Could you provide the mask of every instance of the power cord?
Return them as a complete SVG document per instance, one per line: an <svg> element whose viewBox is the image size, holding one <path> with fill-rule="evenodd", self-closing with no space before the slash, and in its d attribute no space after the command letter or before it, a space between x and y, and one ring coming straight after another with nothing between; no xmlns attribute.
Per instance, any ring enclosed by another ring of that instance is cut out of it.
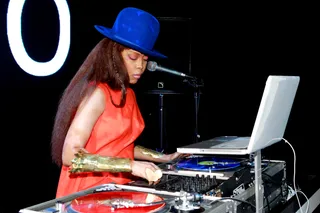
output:
<svg viewBox="0 0 320 213"><path fill-rule="evenodd" d="M300 193L306 198L307 204L307 208L305 213L308 213L310 202L309 204L309 200L308 198L301 190L297 190L296 185L296 179L295 181L296 177L296 155L295 151L293 147L285 138L280 138L283 140L290 146L293 151L294 159L294 163L293 180L293 185L295 194L297 198L298 203L300 210L301 213L302 211L302 209L299 197L298 198L298 193Z"/></svg>

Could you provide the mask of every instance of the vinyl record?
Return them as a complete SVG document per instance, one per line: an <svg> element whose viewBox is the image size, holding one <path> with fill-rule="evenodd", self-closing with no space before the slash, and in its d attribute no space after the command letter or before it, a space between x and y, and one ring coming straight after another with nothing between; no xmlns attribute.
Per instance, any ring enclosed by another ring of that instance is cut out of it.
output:
<svg viewBox="0 0 320 213"><path fill-rule="evenodd" d="M163 198L159 196L153 194L141 192L123 191L112 191L108 192L101 192L87 195L74 199L66 209L68 213L88 213L86 212L95 213L107 213L111 212L124 213L144 213L157 212L162 209L163 209L166 204L162 203L150 206L122 208L113 209L112 205L116 202L120 202L126 206L133 203L138 204L142 204L149 203L158 202L163 200Z"/></svg>
<svg viewBox="0 0 320 213"><path fill-rule="evenodd" d="M240 166L240 161L235 161L237 160L223 158L209 157L195 157L191 158L187 158L182 160L177 163L176 167L179 169L193 170L200 171L213 171L224 170L233 169L239 166Z"/></svg>

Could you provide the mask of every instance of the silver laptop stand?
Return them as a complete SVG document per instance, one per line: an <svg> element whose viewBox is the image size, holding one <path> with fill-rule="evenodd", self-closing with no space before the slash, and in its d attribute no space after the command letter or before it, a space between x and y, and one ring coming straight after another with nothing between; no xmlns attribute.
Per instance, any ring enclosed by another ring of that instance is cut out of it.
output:
<svg viewBox="0 0 320 213"><path fill-rule="evenodd" d="M263 211L263 201L264 189L262 184L262 180L261 163L261 150L259 150L252 154L254 158L254 163L255 181L255 197L256 209L256 213L262 213Z"/></svg>

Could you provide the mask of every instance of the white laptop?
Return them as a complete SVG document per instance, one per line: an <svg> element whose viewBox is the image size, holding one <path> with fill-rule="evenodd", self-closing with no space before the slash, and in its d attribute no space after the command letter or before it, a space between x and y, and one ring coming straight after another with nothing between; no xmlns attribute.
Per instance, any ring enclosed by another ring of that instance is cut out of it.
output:
<svg viewBox="0 0 320 213"><path fill-rule="evenodd" d="M251 136L246 137L228 136L216 137L212 139L203 141L185 146L177 148L177 151L181 153L202 154L243 155L252 153L267 147L282 140L287 124L296 93L300 80L300 76L282 76L270 75L267 79L257 115Z"/></svg>

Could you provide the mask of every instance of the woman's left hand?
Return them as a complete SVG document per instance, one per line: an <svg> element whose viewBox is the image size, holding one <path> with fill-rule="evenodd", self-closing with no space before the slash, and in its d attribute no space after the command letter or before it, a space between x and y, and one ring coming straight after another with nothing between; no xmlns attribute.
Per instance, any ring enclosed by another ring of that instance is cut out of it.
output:
<svg viewBox="0 0 320 213"><path fill-rule="evenodd" d="M177 159L186 157L190 155L191 154L187 154L177 152L170 154L166 154L161 158L167 162Z"/></svg>

